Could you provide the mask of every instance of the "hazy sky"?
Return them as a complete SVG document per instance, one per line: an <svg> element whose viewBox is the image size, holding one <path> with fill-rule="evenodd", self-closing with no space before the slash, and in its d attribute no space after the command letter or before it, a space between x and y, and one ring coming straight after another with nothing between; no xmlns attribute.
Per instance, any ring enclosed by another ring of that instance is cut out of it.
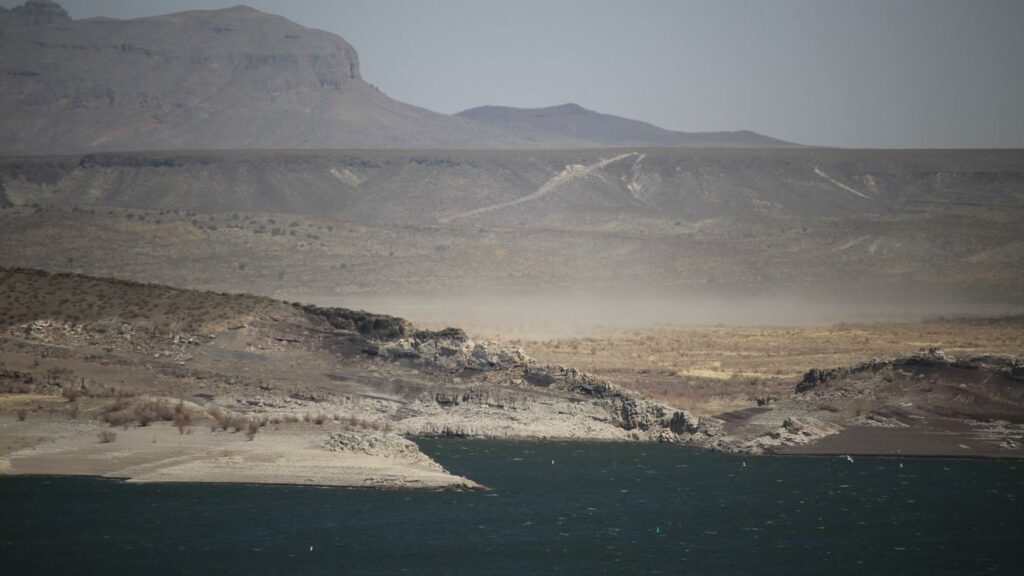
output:
<svg viewBox="0 0 1024 576"><path fill-rule="evenodd" d="M363 77L397 99L445 113L485 104L531 107L575 102L594 110L645 120L667 128L687 131L749 129L799 143L855 147L1024 147L1024 0L705 0L526 0L432 0L247 0L248 5L342 35L359 50ZM234 6L241 0L63 0L63 4L75 19L99 15L126 18L190 9ZM21 2L0 0L8 8Z"/></svg>

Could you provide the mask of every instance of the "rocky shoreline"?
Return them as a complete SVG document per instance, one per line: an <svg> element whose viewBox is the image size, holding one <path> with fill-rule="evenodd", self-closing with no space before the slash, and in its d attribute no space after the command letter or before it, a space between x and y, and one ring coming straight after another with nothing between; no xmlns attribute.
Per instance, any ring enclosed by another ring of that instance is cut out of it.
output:
<svg viewBox="0 0 1024 576"><path fill-rule="evenodd" d="M1024 419L1020 394L1024 370L1020 357L977 355L955 358L937 350L836 368L810 370L789 392L731 412L699 414L650 399L600 377L569 367L537 361L516 346L473 339L460 329L423 330L400 318L352 310L301 305L248 296L179 290L161 286L24 270L4 270L1 277L12 314L0 333L0 452L6 473L104 474L136 481L226 481L390 487L477 489L472 481L447 474L406 439L420 437L482 437L499 439L658 442L742 454L885 454L1024 458ZM46 301L30 308L40 293L54 295L60 315ZM118 440L97 438L106 431Z"/></svg>

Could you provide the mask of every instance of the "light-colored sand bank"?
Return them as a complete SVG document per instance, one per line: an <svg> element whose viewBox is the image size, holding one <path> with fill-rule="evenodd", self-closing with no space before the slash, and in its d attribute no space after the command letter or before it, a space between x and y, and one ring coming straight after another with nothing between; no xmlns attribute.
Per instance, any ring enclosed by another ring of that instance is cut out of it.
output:
<svg viewBox="0 0 1024 576"><path fill-rule="evenodd" d="M59 475L88 475L124 479L130 482L256 483L361 487L392 489L481 489L479 485L468 479L452 475L409 443L399 438L391 438L391 448L361 451L358 447L331 446L326 432L299 427L265 428L250 442L243 433L211 432L208 428L196 427L186 435L164 422L144 427L112 428L96 423L37 418L22 422L5 415L0 421L0 474ZM102 442L98 434L103 431L115 432L116 438L111 442Z"/></svg>

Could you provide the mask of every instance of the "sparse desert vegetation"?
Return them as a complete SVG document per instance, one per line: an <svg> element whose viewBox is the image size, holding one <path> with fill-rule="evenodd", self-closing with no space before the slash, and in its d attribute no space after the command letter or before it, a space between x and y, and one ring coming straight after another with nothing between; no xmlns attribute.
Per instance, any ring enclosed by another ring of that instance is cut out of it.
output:
<svg viewBox="0 0 1024 576"><path fill-rule="evenodd" d="M134 424L142 427L147 426L155 422L173 422L181 429L185 428L198 416L205 416L205 411L191 405L187 406L183 401L174 402L166 399L153 399L141 397L137 398L122 398L107 406L103 410L102 420L113 426L122 426L126 428Z"/></svg>
<svg viewBox="0 0 1024 576"><path fill-rule="evenodd" d="M253 296L184 290L129 281L90 279L71 274L54 274L32 269L0 269L0 327L7 327L39 319L63 320L74 323L106 322L103 328L109 331L120 330L119 322L136 322L135 329L155 331L196 331L207 325L213 325L279 305L268 299Z"/></svg>
<svg viewBox="0 0 1024 576"><path fill-rule="evenodd" d="M158 454L163 466L175 466L177 446L231 446L232 453L267 450L261 458L274 459L300 442L345 431L361 438L390 435L659 440L734 450L764 450L768 444L745 444L747 436L729 436L723 422L738 413L756 424L753 434L777 434L785 418L799 420L811 411L827 419L877 418L905 379L896 370L881 369L876 389L889 395L870 403L823 401L801 404L793 390L808 369L850 365L874 356L893 356L936 347L964 357L977 352L1015 354L1024 344L1024 318L935 320L921 322L792 327L708 327L589 331L582 338L472 338L460 329L422 329L404 319L353 310L283 302L261 297L193 291L77 275L0 269L0 281L7 290L0 298L0 315L12 319L0 327L0 412L9 415L0 422L17 430L57 431L80 443L88 436L92 450L111 444L127 453ZM997 396L1012 387L992 387L993 411L1004 418L1015 402ZM44 436L19 434L5 443L12 450L30 446ZM946 386L941 393L942 410L958 406ZM104 296L132 304L103 305ZM815 434L833 432L830 424L813 428ZM216 460L206 465L225 474ZM1016 423L1001 432L1015 435ZM31 305L11 313L23 300ZM970 416L986 415L984 405ZM308 457L322 456L314 447ZM162 319L158 328L149 315Z"/></svg>
<svg viewBox="0 0 1024 576"><path fill-rule="evenodd" d="M813 368L851 365L866 359L891 357L937 347L955 355L984 353L1019 354L1024 348L1024 315L995 319L966 318L897 323L848 324L805 327L735 327L721 326L640 330L589 337L541 340L511 340L540 360L579 367L672 405L705 414L716 414L729 409L754 405L758 398L788 395L804 373Z"/></svg>
<svg viewBox="0 0 1024 576"><path fill-rule="evenodd" d="M1020 267L1022 207L1018 193L1024 160L1019 151L663 150L634 151L583 178L560 183L539 201L524 201L571 165L590 165L616 154L594 151L451 152L237 152L122 153L81 157L0 159L0 177L18 187L20 202L0 211L1 264L77 272L188 287L309 299L384 294L420 296L463 290L472 293L617 287L680 291L808 291L891 294L911 303L949 295L968 303L1016 304L1023 295ZM338 188L341 169L357 177L358 184ZM501 204L510 207L452 220L453 216ZM273 182L303 182L302 192ZM871 197L859 199L834 181Z"/></svg>

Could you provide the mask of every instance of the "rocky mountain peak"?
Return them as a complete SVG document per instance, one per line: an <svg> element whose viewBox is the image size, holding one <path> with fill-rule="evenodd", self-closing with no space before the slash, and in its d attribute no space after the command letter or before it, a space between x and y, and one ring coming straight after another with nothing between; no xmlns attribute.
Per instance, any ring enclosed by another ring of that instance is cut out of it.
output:
<svg viewBox="0 0 1024 576"><path fill-rule="evenodd" d="M588 111L580 105L575 103L567 103L565 104L559 105L551 107L548 110L552 112L571 113L579 113Z"/></svg>
<svg viewBox="0 0 1024 576"><path fill-rule="evenodd" d="M342 38L327 31L304 27L283 17L241 5L224 9L187 11L132 19L93 18L72 20L61 6L49 0L28 0L24 5L0 11L0 152L23 154L128 150L298 148L551 148L716 146L774 146L787 144L756 135L673 133L648 124L593 112L574 103L535 109L486 106L449 117L392 100L362 79L357 50Z"/></svg>
<svg viewBox="0 0 1024 576"><path fill-rule="evenodd" d="M239 4L223 10L226 12L247 12L249 13L260 12L260 11L247 5L243 5Z"/></svg>
<svg viewBox="0 0 1024 576"><path fill-rule="evenodd" d="M48 25L66 22L70 22L71 18L62 6L49 0L28 0L24 5L15 7L11 9L0 8L0 25L16 25L27 26Z"/></svg>

